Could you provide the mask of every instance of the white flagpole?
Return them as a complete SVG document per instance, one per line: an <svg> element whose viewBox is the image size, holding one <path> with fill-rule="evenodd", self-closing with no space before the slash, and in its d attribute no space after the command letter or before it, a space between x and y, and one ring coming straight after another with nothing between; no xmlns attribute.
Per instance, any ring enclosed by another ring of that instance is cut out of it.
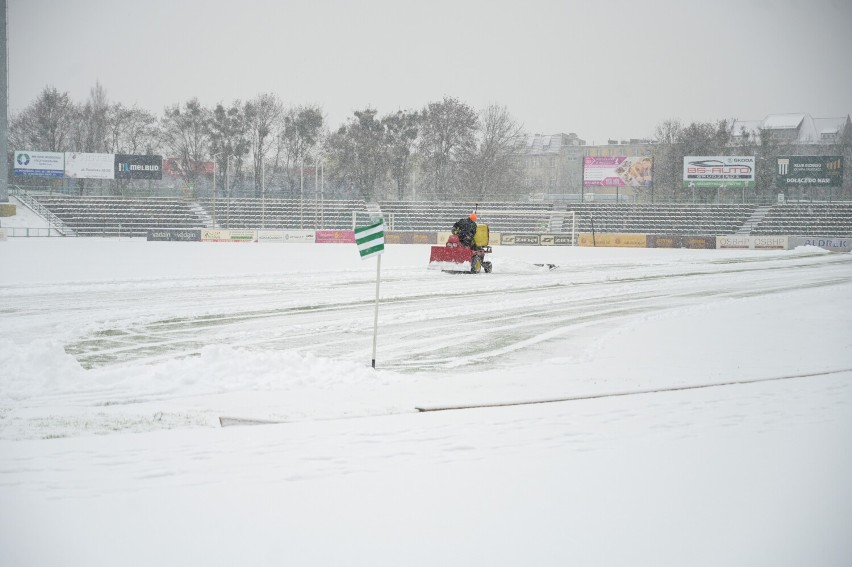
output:
<svg viewBox="0 0 852 567"><path fill-rule="evenodd" d="M372 363L372 368L376 368L376 355L377 335L378 313L379 299L380 277L381 253L377 257L377 268L376 291L376 297L374 315L374 333L373 340Z"/></svg>

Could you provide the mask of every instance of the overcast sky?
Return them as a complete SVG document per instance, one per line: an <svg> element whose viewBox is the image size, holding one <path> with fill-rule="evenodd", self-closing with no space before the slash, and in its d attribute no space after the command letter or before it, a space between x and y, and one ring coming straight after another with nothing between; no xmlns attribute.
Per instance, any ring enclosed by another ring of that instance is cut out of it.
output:
<svg viewBox="0 0 852 567"><path fill-rule="evenodd" d="M418 109L449 94L478 109L494 103L504 105L529 133L575 132L590 143L613 138L651 137L658 123L671 117L686 122L727 118L760 119L771 113L806 112L816 117L852 114L852 0L633 0L565 1L439 0L242 0L236 3L219 0L8 0L9 102L13 114L28 105L47 84L68 92L76 101L84 101L95 82L100 81L112 101L138 105L159 114L165 106L197 97L206 105L249 98L272 91L287 104L321 104L333 129L346 120L352 111L370 105L382 114L400 109Z"/></svg>

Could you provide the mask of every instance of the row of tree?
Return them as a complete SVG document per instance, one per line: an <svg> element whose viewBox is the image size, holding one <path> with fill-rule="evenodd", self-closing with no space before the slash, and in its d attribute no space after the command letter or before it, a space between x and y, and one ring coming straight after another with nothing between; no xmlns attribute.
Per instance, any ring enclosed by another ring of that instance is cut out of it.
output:
<svg viewBox="0 0 852 567"><path fill-rule="evenodd" d="M415 180L418 198L461 198L480 199L516 189L522 174L522 164L513 154L513 146L523 130L504 107L492 106L479 112L451 96L418 110L402 110L383 115L373 108L359 110L334 131L329 129L321 107L314 105L285 106L277 96L263 93L251 100L205 107L196 98L165 108L160 117L140 107L109 101L103 85L95 84L85 102L77 103L54 87L46 86L34 102L10 118L10 145L14 149L163 155L188 187L200 187L210 177L208 163L214 161L219 193L227 187L244 194L247 190L258 196L265 190L286 195L298 195L306 167L315 174L320 167L326 184L341 193L368 199L384 197L404 198L412 194Z"/></svg>
<svg viewBox="0 0 852 567"><path fill-rule="evenodd" d="M15 149L164 155L188 188L215 185L219 194L228 189L236 194L260 196L264 190L276 196L299 196L303 185L316 191L314 180L321 174L328 195L374 200L379 198L460 199L484 200L531 193L542 188L525 186L522 128L502 106L491 106L479 112L451 96L416 110L401 110L382 115L374 108L357 109L341 126L330 130L321 107L314 105L286 105L274 94L262 94L250 100L205 107L196 98L164 108L162 115L110 101L102 85L96 84L82 104L52 86L45 87L33 103L10 118L10 146ZM815 151L846 156L847 169L852 161L852 131L834 145L791 149L789 142L776 140L770 131L737 136L734 143L728 121L683 123L667 119L657 127L648 151L654 156L654 187L639 189L641 200L691 200L681 186L684 155L754 155L758 161L755 196L764 201L775 193L773 164L776 156ZM565 164L556 187L560 192L580 194L582 182L580 163ZM108 188L120 193L130 182L114 181ZM217 180L211 185L209 162L214 161ZM714 199L712 192L701 191L701 199ZM847 183L841 193L850 191Z"/></svg>

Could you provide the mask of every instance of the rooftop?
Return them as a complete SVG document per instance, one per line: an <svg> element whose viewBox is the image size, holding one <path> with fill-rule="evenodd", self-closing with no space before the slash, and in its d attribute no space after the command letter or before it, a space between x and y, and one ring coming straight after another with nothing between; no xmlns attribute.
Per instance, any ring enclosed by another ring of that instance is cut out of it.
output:
<svg viewBox="0 0 852 567"><path fill-rule="evenodd" d="M831 142L835 141L837 136L843 134L847 127L852 128L852 122L849 115L838 117L814 118L806 113L787 113L785 114L771 114L760 120L732 120L730 133L735 141L747 134L753 136L756 141L760 141L760 134L762 130L777 131L783 130L795 131L794 142L801 143L816 143L825 142L827 136Z"/></svg>

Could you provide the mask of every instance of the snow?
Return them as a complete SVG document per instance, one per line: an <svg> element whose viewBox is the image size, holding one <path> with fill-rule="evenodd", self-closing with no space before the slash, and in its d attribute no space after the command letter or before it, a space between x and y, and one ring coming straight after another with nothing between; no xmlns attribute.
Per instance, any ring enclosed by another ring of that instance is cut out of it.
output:
<svg viewBox="0 0 852 567"><path fill-rule="evenodd" d="M10 238L0 248L0 565L708 565L852 565L852 318L852 256L805 247L790 251L650 250L553 247L494 247L492 274L447 274L426 269L428 246L391 245L383 255L377 369L370 368L376 261L360 261L355 245L152 243L134 239ZM501 404L615 394L627 395L559 402L420 413L415 407ZM266 425L220 428L219 416L282 422ZM695 389L682 387L753 380L761 382ZM553 271L534 264L557 263Z"/></svg>
<svg viewBox="0 0 852 567"><path fill-rule="evenodd" d="M800 113L796 113L792 114L775 114L767 116L762 126L766 129L797 129L805 118L807 115Z"/></svg>

